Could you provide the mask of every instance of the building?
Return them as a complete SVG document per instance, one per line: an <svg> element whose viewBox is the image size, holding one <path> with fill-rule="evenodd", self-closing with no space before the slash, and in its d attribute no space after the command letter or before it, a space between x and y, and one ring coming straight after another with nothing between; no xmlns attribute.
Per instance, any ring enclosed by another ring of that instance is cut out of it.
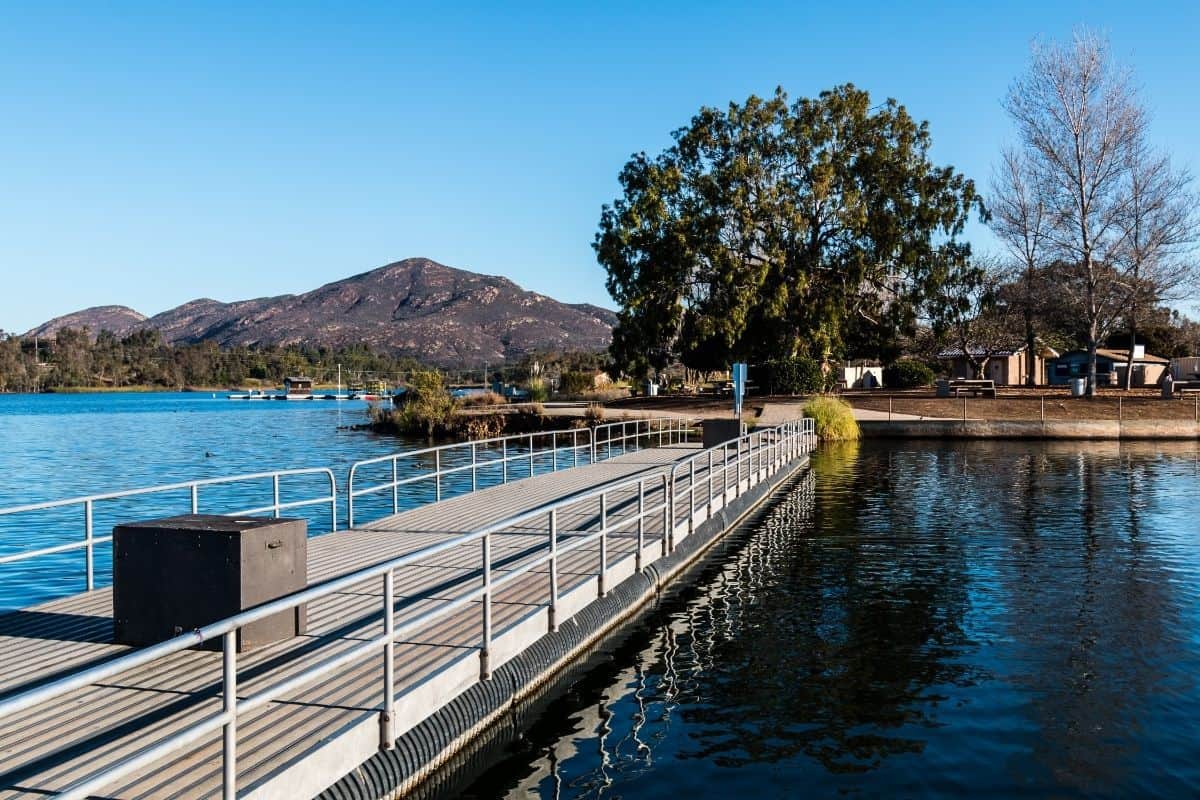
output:
<svg viewBox="0 0 1200 800"><path fill-rule="evenodd" d="M948 373L951 378L962 379L972 379L976 377L971 359L968 354L977 361L987 354L987 360L984 365L982 378L991 380L998 386L1018 386L1025 385L1028 366L1027 346L1015 348L987 351L982 348L968 348L965 355L962 348L951 348L941 351L937 356L948 363ZM1058 352L1052 348L1042 345L1033 358L1035 385L1044 385L1050 382L1048 362L1060 356Z"/></svg>
<svg viewBox="0 0 1200 800"><path fill-rule="evenodd" d="M1200 357L1184 357L1171 360L1170 371L1175 381L1193 381L1200 380Z"/></svg>
<svg viewBox="0 0 1200 800"><path fill-rule="evenodd" d="M308 377L289 376L284 379L284 389L286 394L291 396L312 395L313 379Z"/></svg>
<svg viewBox="0 0 1200 800"><path fill-rule="evenodd" d="M1129 351L1104 348L1097 348L1097 386L1123 386L1126 372L1130 363ZM1132 387L1157 386L1171 365L1168 359L1146 354L1143 345L1135 345L1133 353L1133 366ZM1075 350L1065 353L1051 362L1050 381L1051 385L1066 385L1072 378L1086 378L1088 369L1088 350Z"/></svg>

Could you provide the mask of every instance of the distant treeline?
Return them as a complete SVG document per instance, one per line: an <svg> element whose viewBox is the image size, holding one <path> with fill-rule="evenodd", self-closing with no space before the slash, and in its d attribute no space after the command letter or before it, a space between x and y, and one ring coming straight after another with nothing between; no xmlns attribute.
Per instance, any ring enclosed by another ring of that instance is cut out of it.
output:
<svg viewBox="0 0 1200 800"><path fill-rule="evenodd" d="M122 338L104 330L93 340L87 330L67 328L48 339L5 337L0 332L0 391L27 392L84 387L132 387L237 386L256 383L278 385L286 375L309 375L320 381L335 381L340 363L344 382L375 378L391 380L421 366L413 359L378 353L364 347L337 349L301 347L267 348L238 347L223 349L212 343L173 345L164 343L159 332L151 330L136 331Z"/></svg>
<svg viewBox="0 0 1200 800"><path fill-rule="evenodd" d="M430 367L412 358L377 352L363 345L339 349L306 346L221 348L210 342L176 346L165 343L157 330L138 330L122 338L103 330L93 339L86 329L63 328L52 338L15 337L0 331L0 392L35 392L87 387L130 388L231 387L253 385L279 386L288 375L307 375L324 384L337 380L339 364L344 385L380 379L392 386L405 381L412 372ZM602 367L605 358L597 353L549 353L526 356L512 363L487 365L487 380L524 382L549 367L556 372ZM448 383L485 381L484 363L475 368L441 370Z"/></svg>

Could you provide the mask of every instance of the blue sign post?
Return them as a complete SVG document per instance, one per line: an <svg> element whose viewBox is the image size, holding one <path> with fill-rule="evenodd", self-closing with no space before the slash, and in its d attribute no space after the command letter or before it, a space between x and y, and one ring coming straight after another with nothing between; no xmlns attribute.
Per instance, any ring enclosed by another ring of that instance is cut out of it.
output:
<svg viewBox="0 0 1200 800"><path fill-rule="evenodd" d="M732 370L734 408L735 414L740 422L742 415L742 408L747 379L747 363L734 363Z"/></svg>

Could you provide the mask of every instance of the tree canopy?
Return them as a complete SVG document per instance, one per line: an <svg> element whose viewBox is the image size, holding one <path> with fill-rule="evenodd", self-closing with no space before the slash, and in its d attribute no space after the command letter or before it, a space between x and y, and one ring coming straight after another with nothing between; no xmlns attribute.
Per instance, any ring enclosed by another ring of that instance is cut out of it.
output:
<svg viewBox="0 0 1200 800"><path fill-rule="evenodd" d="M620 173L623 195L603 210L593 248L608 273L607 288L621 308L611 351L616 363L637 375L677 359L699 370L722 368L732 361L809 355L823 360L889 338L912 327L954 266L969 256L969 246L958 239L972 209L984 213L973 182L949 167L934 165L929 156L931 141L927 123L915 121L894 99L873 106L868 93L848 84L792 102L781 88L769 100L753 96L743 104L731 103L726 111L703 107L688 126L673 132L674 145L656 157L635 154Z"/></svg>

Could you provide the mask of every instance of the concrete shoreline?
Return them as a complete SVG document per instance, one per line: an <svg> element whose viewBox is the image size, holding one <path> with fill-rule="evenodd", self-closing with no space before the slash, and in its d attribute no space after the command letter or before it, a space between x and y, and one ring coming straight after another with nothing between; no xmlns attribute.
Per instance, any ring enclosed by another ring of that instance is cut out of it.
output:
<svg viewBox="0 0 1200 800"><path fill-rule="evenodd" d="M860 420L859 425L863 438L1009 439L1048 440L1200 440L1200 425L1191 421L1169 420L1094 420L1082 421L1060 420L1020 420L940 419Z"/></svg>

